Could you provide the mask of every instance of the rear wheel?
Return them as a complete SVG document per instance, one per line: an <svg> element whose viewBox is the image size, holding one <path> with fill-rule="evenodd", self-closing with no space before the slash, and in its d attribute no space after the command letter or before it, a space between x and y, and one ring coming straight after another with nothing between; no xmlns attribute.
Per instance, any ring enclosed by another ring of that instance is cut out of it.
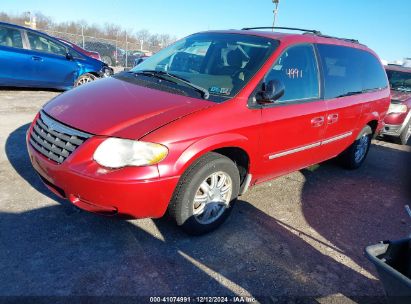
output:
<svg viewBox="0 0 411 304"><path fill-rule="evenodd" d="M350 169L356 169L360 167L365 160L370 148L372 135L372 131L371 127L366 125L352 145L345 150L339 157L341 163L345 168Z"/></svg>
<svg viewBox="0 0 411 304"><path fill-rule="evenodd" d="M408 141L411 136L411 119L407 124L404 129L401 133L399 137L397 138L397 142L402 145L406 145Z"/></svg>
<svg viewBox="0 0 411 304"><path fill-rule="evenodd" d="M74 86L77 87L84 84L91 82L97 79L97 77L92 74L88 73L84 73L86 74L81 75L76 81Z"/></svg>
<svg viewBox="0 0 411 304"><path fill-rule="evenodd" d="M238 196L240 185L240 180L238 168L230 159L222 155L215 153L208 153L188 168L181 178L170 203L169 210L170 214L183 229L189 234L198 235L206 233L215 229L223 223L231 212L234 203Z"/></svg>

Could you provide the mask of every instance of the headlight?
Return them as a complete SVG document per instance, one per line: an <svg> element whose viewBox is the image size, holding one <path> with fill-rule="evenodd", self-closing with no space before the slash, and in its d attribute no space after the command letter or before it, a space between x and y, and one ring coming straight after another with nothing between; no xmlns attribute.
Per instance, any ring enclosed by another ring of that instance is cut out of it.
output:
<svg viewBox="0 0 411 304"><path fill-rule="evenodd" d="M164 159L168 153L168 149L164 146L159 144L139 141L115 138L109 138L100 144L94 153L93 157L96 162L104 167L113 168L119 168L127 166L146 166L156 164Z"/></svg>
<svg viewBox="0 0 411 304"><path fill-rule="evenodd" d="M388 110L388 114L393 113L406 113L408 110L406 105L402 104L397 104L391 103L389 108Z"/></svg>

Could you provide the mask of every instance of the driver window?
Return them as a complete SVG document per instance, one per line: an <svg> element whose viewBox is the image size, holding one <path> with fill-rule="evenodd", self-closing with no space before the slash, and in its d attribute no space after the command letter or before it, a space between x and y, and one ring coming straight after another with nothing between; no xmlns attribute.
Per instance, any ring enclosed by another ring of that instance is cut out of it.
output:
<svg viewBox="0 0 411 304"><path fill-rule="evenodd" d="M279 80L284 84L285 90L285 94L277 102L287 102L308 99L319 98L320 94L319 89L319 77L318 68L313 47L312 45L297 45L289 48L281 55L265 78L265 83L271 80Z"/></svg>
<svg viewBox="0 0 411 304"><path fill-rule="evenodd" d="M39 35L35 33L27 31L28 40L29 40L32 51L33 50L64 56L66 55L67 51L66 47L63 46L41 35Z"/></svg>

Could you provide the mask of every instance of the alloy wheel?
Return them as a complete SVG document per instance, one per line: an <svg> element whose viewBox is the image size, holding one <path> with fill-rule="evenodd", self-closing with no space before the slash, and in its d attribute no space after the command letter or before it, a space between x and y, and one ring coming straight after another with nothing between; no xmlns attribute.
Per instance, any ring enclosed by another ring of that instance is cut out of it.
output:
<svg viewBox="0 0 411 304"><path fill-rule="evenodd" d="M360 163L365 157L367 153L370 142L369 136L368 134L364 134L359 140L355 151L355 161L356 163Z"/></svg>
<svg viewBox="0 0 411 304"><path fill-rule="evenodd" d="M78 80L77 85L78 86L94 81L93 80L92 78L88 76L83 76L85 77L82 77Z"/></svg>
<svg viewBox="0 0 411 304"><path fill-rule="evenodd" d="M193 203L193 214L197 221L202 224L209 224L215 221L224 213L225 209L229 207L232 193L232 181L230 176L226 172L219 171L208 176L200 185L196 192Z"/></svg>

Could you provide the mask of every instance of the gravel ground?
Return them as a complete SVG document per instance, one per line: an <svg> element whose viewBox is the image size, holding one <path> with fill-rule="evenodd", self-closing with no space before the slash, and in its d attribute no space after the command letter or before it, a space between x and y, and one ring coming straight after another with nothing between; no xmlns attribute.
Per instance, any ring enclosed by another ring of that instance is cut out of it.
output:
<svg viewBox="0 0 411 304"><path fill-rule="evenodd" d="M405 162L411 155L411 148L375 140L364 167L356 171L344 171L332 160L309 170L299 171L255 187L238 201L230 218L218 231L201 237L190 237L181 232L168 218L125 221L104 218L79 211L50 193L42 184L32 169L27 156L24 139L28 125L43 104L60 92L3 90L0 97L0 296L127 296L197 296L243 295L255 297L262 302L274 301L276 297L311 297L322 303L335 302L383 302L383 289L372 266L363 255L364 247L382 240L402 238L410 232L410 222L402 207L410 201L405 191L408 181Z"/></svg>

